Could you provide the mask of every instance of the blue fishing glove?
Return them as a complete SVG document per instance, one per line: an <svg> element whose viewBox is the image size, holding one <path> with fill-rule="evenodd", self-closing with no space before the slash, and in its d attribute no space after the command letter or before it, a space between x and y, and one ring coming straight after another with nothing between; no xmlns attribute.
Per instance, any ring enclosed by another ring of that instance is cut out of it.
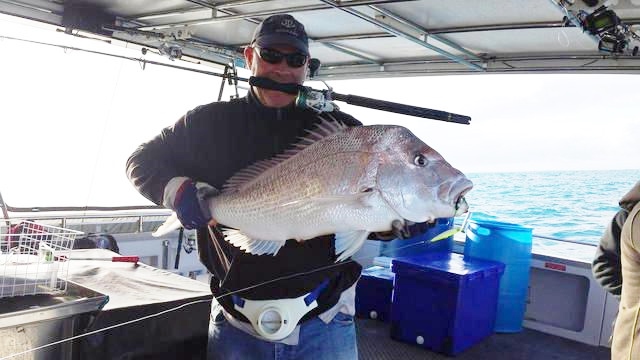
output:
<svg viewBox="0 0 640 360"><path fill-rule="evenodd" d="M185 229L196 229L204 227L213 219L209 209L209 199L219 193L215 188L207 184L201 182L197 183L188 178L181 177L179 178L174 178L165 186L164 205L172 209L176 212L178 218Z"/></svg>

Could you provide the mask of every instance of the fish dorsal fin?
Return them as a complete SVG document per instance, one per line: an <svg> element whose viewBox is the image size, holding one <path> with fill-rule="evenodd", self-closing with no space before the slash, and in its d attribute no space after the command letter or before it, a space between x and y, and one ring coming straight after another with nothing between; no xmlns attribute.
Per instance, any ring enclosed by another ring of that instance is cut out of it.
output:
<svg viewBox="0 0 640 360"><path fill-rule="evenodd" d="M307 135L301 138L294 146L283 153L275 156L273 158L259 161L239 171L230 178L227 181L223 186L223 192L227 193L236 191L255 179L262 174L299 153L301 151L315 143L325 138L344 130L349 127L329 114L325 114L331 121L323 117L317 116L321 121L315 125L312 129L307 130Z"/></svg>

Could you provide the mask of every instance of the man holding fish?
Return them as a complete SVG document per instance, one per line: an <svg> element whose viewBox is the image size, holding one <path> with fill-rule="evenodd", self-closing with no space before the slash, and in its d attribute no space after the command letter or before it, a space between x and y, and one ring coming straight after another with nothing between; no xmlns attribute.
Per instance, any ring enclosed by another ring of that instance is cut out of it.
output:
<svg viewBox="0 0 640 360"><path fill-rule="evenodd" d="M471 182L407 129L397 126L365 126L340 110L320 116L312 110L295 107L295 95L253 86L247 97L197 107L155 138L139 147L127 161L127 173L134 186L151 201L173 209L184 227L197 230L200 258L212 274L211 287L216 299L212 307L209 334L208 359L357 359L355 326L353 321L355 288L362 267L350 258L371 234L405 227L410 222L425 222L440 217L450 217L468 210L463 196L472 186ZM253 75L288 84L302 84L307 76L309 58L308 39L303 25L289 15L272 15L258 25L244 55Z"/></svg>

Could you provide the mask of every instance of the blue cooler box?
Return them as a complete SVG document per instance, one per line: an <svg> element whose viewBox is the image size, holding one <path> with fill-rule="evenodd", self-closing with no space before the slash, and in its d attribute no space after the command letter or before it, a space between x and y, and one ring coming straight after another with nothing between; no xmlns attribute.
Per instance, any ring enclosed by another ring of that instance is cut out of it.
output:
<svg viewBox="0 0 640 360"><path fill-rule="evenodd" d="M462 255L453 253L435 253L419 256L393 259L392 266L395 277L391 311L391 338L418 345L448 355L456 355L492 334L495 321L500 278L504 270L504 264L494 261L474 259L465 259Z"/></svg>
<svg viewBox="0 0 640 360"><path fill-rule="evenodd" d="M390 320L391 300L393 288L394 274L391 269L379 266L374 266L363 270L356 288L356 297L355 301L356 311L356 315L363 318L369 318L376 319L387 322Z"/></svg>

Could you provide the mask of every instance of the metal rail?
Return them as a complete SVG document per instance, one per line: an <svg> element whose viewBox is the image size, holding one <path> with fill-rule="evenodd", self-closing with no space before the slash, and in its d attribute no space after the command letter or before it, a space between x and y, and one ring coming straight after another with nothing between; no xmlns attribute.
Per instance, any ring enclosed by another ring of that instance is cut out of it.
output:
<svg viewBox="0 0 640 360"><path fill-rule="evenodd" d="M246 0L230 1L218 4L209 3L205 1L197 0L188 0L189 2L199 5L185 8L137 15L134 20L148 20L160 18L190 14L207 11L220 11L226 14L237 15L227 10L235 7L263 3L271 0ZM393 3L414 1L416 0L354 0L350 1L342 1L340 6L360 6ZM330 9L332 6L320 4L315 5L296 7L280 8L277 12L293 12ZM251 17L249 13L245 13L247 18Z"/></svg>
<svg viewBox="0 0 640 360"><path fill-rule="evenodd" d="M179 26L198 26L225 21L242 20L253 20L253 18L267 16L284 12L292 13L337 8L366 21L382 29L395 36L404 38L438 53L457 62L479 71L484 71L482 66L468 61L441 48L428 43L426 39L427 31L385 9L375 6L379 4L401 1L381 1L371 0L340 2L320 0L323 4L274 9L238 14L230 14L226 16L214 16L201 19L176 22L168 22L152 25L137 26L136 30L149 31L163 30ZM388 17L425 35L424 40L377 19L372 18L365 14L351 7L367 5L372 9ZM379 62L346 47L324 41L323 43L334 50L359 58L370 63L378 64ZM449 40L433 34L432 38L465 54L475 61L483 61L480 57L468 50ZM219 5L207 4L201 1L190 1L215 11L221 9ZM131 20L149 19L150 15L155 18L155 14L148 14ZM167 16L166 11L162 16Z"/></svg>
<svg viewBox="0 0 640 360"><path fill-rule="evenodd" d="M250 12L217 17L209 17L201 19L175 22L167 22L153 25L149 25L138 27L139 30L156 30L165 29L177 26L197 26L220 22L236 20L246 20L257 17L260 17L283 13L293 13L331 9L336 6L325 4L316 4L314 5L309 5L281 8ZM365 1L350 1L335 5L340 8L344 8L356 6L369 5L397 2L404 2L408 0L401 1L377 0L369 0ZM200 2L196 2L201 5L206 10L218 10L223 9L216 5L212 5L206 6ZM134 18L137 20L154 16L153 13ZM224 6L225 10L232 6ZM165 12L162 16L168 16Z"/></svg>
<svg viewBox="0 0 640 360"><path fill-rule="evenodd" d="M166 209L162 209L154 212L145 211L109 212L103 212L98 214L75 212L71 212L63 214L47 213L43 214L35 213L12 213L11 216L6 216L4 221L15 223L24 220L28 220L50 222L58 223L62 228L67 228L70 224L77 225L81 225L87 222L87 220L101 220L114 219L113 224L123 223L125 219L133 219L128 223L137 223L136 232L144 232L144 225L149 222L157 222L157 219L149 220L148 218L166 217L170 215L171 211ZM79 221L78 223L73 221Z"/></svg>
<svg viewBox="0 0 640 360"><path fill-rule="evenodd" d="M483 72L484 68L480 65L471 62L461 57L455 55L428 43L424 40L393 27L383 22L354 9L347 7L343 7L334 1L330 0L319 0L343 11L383 29L388 32L396 36L404 38L421 46L427 48L456 62L464 65L474 70Z"/></svg>
<svg viewBox="0 0 640 360"><path fill-rule="evenodd" d="M413 30L424 34L426 43L426 35L463 53L470 57L471 59L483 61L483 59L467 49L464 48L458 44L439 35L435 34L408 20L390 11L375 5L369 5L370 8L380 13L385 16L390 18L412 29Z"/></svg>

